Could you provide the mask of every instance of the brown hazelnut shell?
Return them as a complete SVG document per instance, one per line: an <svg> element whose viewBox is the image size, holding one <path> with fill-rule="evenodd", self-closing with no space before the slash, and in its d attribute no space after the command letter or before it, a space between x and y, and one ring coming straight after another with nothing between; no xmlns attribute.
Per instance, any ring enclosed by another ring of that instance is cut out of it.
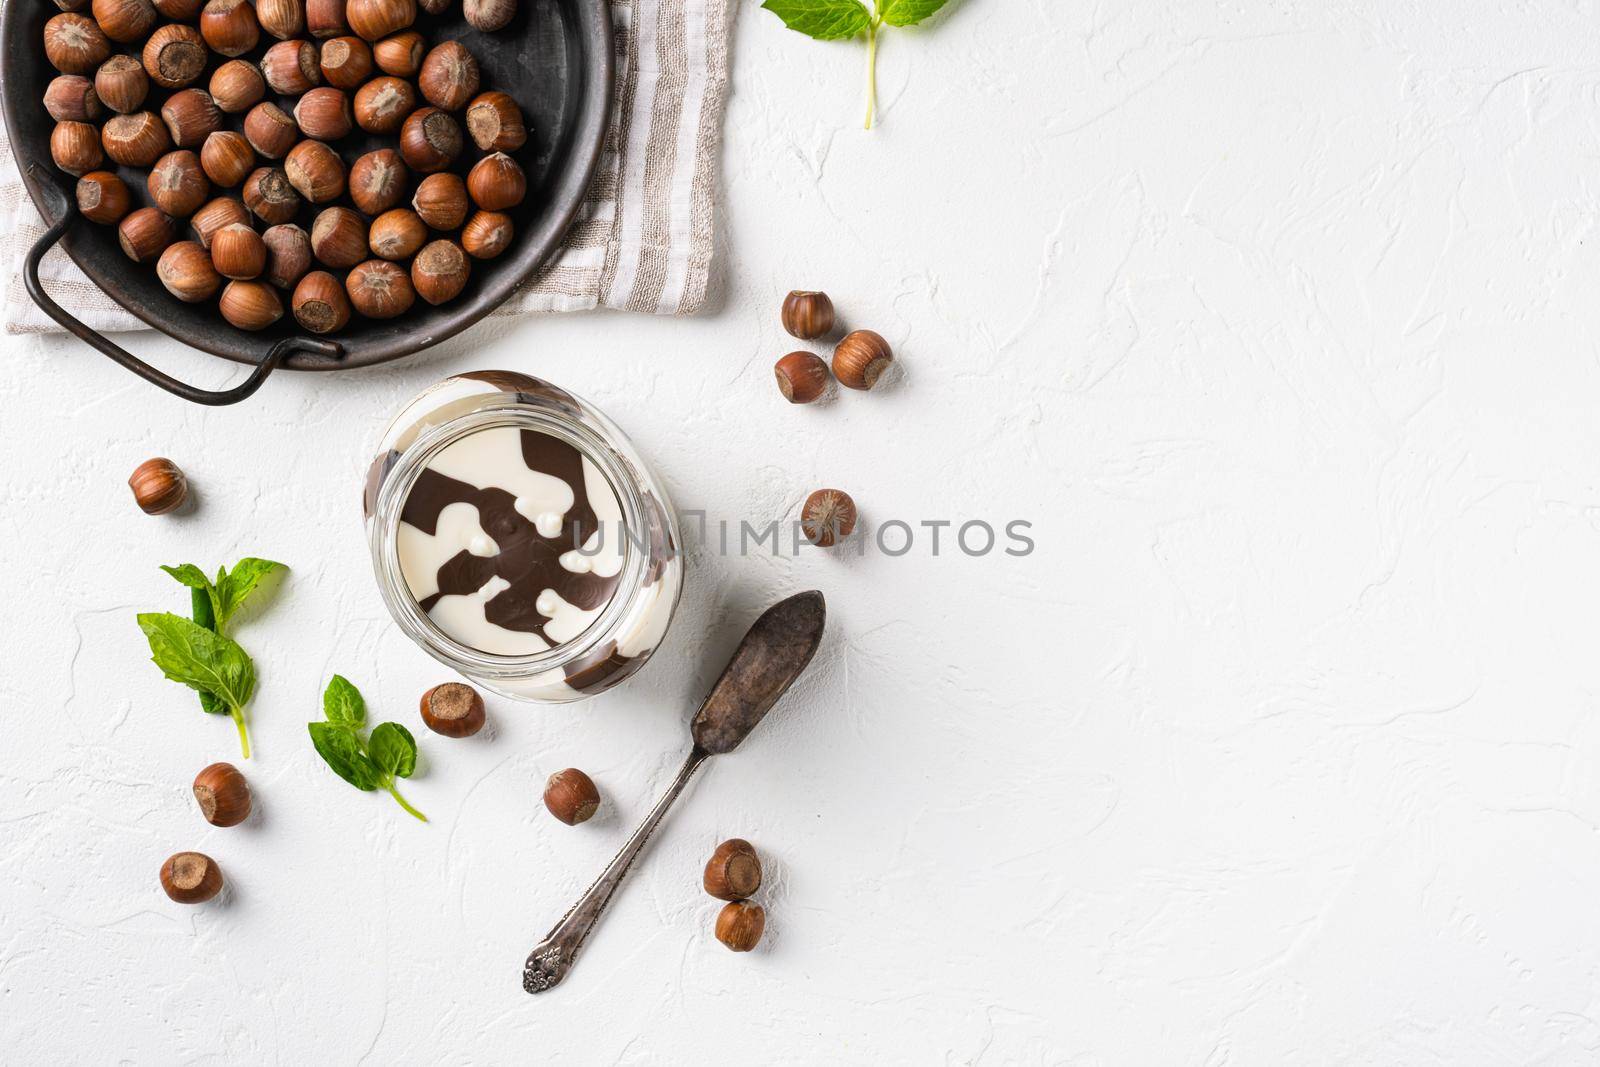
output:
<svg viewBox="0 0 1600 1067"><path fill-rule="evenodd" d="M426 726L435 733L452 738L461 738L476 735L486 723L486 714L483 698L474 687L458 682L446 682L427 690L420 699L420 714Z"/></svg>
<svg viewBox="0 0 1600 1067"><path fill-rule="evenodd" d="M719 899L734 901L750 897L759 889L762 879L762 870L759 858L753 846L746 840L734 838L719 844L708 861L703 874L703 887L708 894Z"/></svg>
<svg viewBox="0 0 1600 1067"><path fill-rule="evenodd" d="M203 817L212 825L220 827L233 827L249 818L252 807L251 791L243 774L230 763L219 762L207 766L198 773L193 783L192 790Z"/></svg>
<svg viewBox="0 0 1600 1067"><path fill-rule="evenodd" d="M210 900L220 892L224 883L220 868L209 856L196 852L181 852L169 857L163 864L160 871L160 883L167 896L177 903L196 904Z"/></svg>
<svg viewBox="0 0 1600 1067"><path fill-rule="evenodd" d="M870 330L857 330L845 336L835 349L832 365L835 377L846 387L859 390L870 390L892 363L893 355L888 343L878 334Z"/></svg>
<svg viewBox="0 0 1600 1067"><path fill-rule="evenodd" d="M720 911L715 922L715 937L733 952L748 952L756 947L764 933L765 913L762 906L751 901L745 900L727 903Z"/></svg>
<svg viewBox="0 0 1600 1067"><path fill-rule="evenodd" d="M137 466L127 482L140 509L149 515L166 514L182 506L188 495L187 478L176 464L164 457L157 457L145 461Z"/></svg>
<svg viewBox="0 0 1600 1067"><path fill-rule="evenodd" d="M348 324L352 311L350 301L344 285L332 274L320 270L307 273L295 287L291 301L292 310L297 322L307 330L320 335L335 332Z"/></svg>
<svg viewBox="0 0 1600 1067"><path fill-rule="evenodd" d="M546 807L555 818L568 825L577 825L586 821L594 815L600 803L600 796L594 783L588 775L575 768L568 768L551 775L547 781L543 797Z"/></svg>

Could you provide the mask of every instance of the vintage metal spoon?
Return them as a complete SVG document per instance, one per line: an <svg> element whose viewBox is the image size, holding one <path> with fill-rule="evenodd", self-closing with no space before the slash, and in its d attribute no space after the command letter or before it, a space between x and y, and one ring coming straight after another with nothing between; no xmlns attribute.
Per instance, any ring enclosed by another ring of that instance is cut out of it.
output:
<svg viewBox="0 0 1600 1067"><path fill-rule="evenodd" d="M696 770L709 756L729 752L739 745L809 664L820 642L825 622L825 603L821 592L809 591L794 595L769 608L752 626L691 723L693 747L674 781L601 875L530 954L524 968L523 985L528 993L539 993L554 987L568 974L578 952L646 842Z"/></svg>

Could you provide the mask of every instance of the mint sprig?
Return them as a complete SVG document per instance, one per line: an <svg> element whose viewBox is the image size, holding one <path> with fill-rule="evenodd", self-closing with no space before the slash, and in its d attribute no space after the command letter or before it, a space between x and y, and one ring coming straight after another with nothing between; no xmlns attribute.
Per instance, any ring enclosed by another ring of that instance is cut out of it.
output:
<svg viewBox="0 0 1600 1067"><path fill-rule="evenodd" d="M364 739L361 732L366 720L365 703L357 688L341 675L334 675L326 688L323 701L325 721L308 723L308 729L315 749L333 771L350 784L363 791L386 790L403 809L421 821L428 822L426 816L411 806L397 790L396 779L409 778L415 771L418 747L411 733L402 725L391 722L381 723Z"/></svg>
<svg viewBox="0 0 1600 1067"><path fill-rule="evenodd" d="M945 6L948 0L870 0L870 8L866 0L765 0L761 7L776 14L789 28L818 40L838 40L854 38L865 32L868 44L868 95L865 129L873 129L876 110L876 67L878 34L884 26L903 27L918 24Z"/></svg>

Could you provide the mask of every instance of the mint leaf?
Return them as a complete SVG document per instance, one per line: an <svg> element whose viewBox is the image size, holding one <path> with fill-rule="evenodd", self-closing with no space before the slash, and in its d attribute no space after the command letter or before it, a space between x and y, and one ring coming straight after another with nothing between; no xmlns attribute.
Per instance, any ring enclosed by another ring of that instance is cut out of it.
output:
<svg viewBox="0 0 1600 1067"><path fill-rule="evenodd" d="M316 750L335 773L352 785L364 791L374 791L382 785L383 776L378 769L360 750L356 734L336 724L325 722L314 722L307 725Z"/></svg>
<svg viewBox="0 0 1600 1067"><path fill-rule="evenodd" d="M871 23L867 10L858 0L765 0L761 7L778 16L788 28L819 40L836 40L854 37L868 30Z"/></svg>
<svg viewBox="0 0 1600 1067"><path fill-rule="evenodd" d="M212 587L212 583L198 567L192 564L185 563L175 566L162 565L160 568L182 584L193 589L208 590Z"/></svg>
<svg viewBox="0 0 1600 1067"><path fill-rule="evenodd" d="M401 778L409 778L416 768L417 749L414 738L404 726L391 722L385 722L374 728L368 740L368 754L375 765L385 774Z"/></svg>
<svg viewBox="0 0 1600 1067"><path fill-rule="evenodd" d="M242 709L252 694L255 683L254 663L237 643L172 613L140 613L136 620L150 643L152 659L168 678L197 690L212 692L231 709Z"/></svg>
<svg viewBox="0 0 1600 1067"><path fill-rule="evenodd" d="M353 731L365 724L365 707L363 698L355 686L342 676L335 674L325 689L323 700L325 718L328 722Z"/></svg>
<svg viewBox="0 0 1600 1067"><path fill-rule="evenodd" d="M191 587L191 616L194 622L204 629L215 631L214 610L210 595L209 582L205 588ZM216 696L208 690L200 690L198 696L200 705L205 712L211 714L227 714L228 710Z"/></svg>
<svg viewBox="0 0 1600 1067"><path fill-rule="evenodd" d="M886 0L882 8L882 18L885 23L894 26L907 26L919 23L945 6L948 0Z"/></svg>
<svg viewBox="0 0 1600 1067"><path fill-rule="evenodd" d="M286 569L282 563L251 557L247 557L236 563L232 569L224 573L220 572L216 587L216 613L218 630L223 629L234 614L265 578L277 571Z"/></svg>

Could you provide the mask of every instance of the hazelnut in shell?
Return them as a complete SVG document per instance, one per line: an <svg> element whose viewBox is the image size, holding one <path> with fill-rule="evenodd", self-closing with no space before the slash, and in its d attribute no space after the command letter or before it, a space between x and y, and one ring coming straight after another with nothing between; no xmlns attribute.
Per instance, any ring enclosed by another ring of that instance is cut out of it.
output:
<svg viewBox="0 0 1600 1067"><path fill-rule="evenodd" d="M296 121L305 136L314 140L335 141L347 136L353 128L349 99L342 90L329 86L310 89L297 103L294 113Z"/></svg>
<svg viewBox="0 0 1600 1067"><path fill-rule="evenodd" d="M504 252L514 236L514 227L510 216L497 212L477 211L466 223L461 232L461 243L467 253L477 259L492 259Z"/></svg>
<svg viewBox="0 0 1600 1067"><path fill-rule="evenodd" d="M396 206L403 197L408 175L401 157L393 149L381 149L361 155L351 167L348 182L351 199L358 209L369 216L377 216Z"/></svg>
<svg viewBox="0 0 1600 1067"><path fill-rule="evenodd" d="M458 122L449 113L430 107L424 107L415 111L404 120L400 135L399 150L406 163L411 169L424 173L432 173L446 169L460 153L462 148L462 134Z"/></svg>
<svg viewBox="0 0 1600 1067"><path fill-rule="evenodd" d="M44 105L51 118L58 122L65 121L90 122L97 121L105 110L94 82L82 75L59 75L50 82L44 95Z"/></svg>
<svg viewBox="0 0 1600 1067"><path fill-rule="evenodd" d="M80 14L65 12L54 16L46 22L43 33L46 58L59 71L66 74L90 74L111 54L111 45L106 35L93 20Z"/></svg>
<svg viewBox="0 0 1600 1067"><path fill-rule="evenodd" d="M181 218L191 215L206 202L210 194L210 185L194 152L184 149L166 153L155 165L147 177L147 188L153 204L169 215Z"/></svg>
<svg viewBox="0 0 1600 1067"><path fill-rule="evenodd" d="M350 28L345 16L346 8L345 0L305 0L305 17L307 29L312 37L321 39L334 37L349 33Z"/></svg>
<svg viewBox="0 0 1600 1067"><path fill-rule="evenodd" d="M373 222L369 234L369 247L373 254L383 259L396 261L407 259L416 254L426 241L428 234L426 225L414 211L402 208L396 208L382 214Z"/></svg>
<svg viewBox="0 0 1600 1067"><path fill-rule="evenodd" d="M412 207L428 226L438 231L451 231L460 227L464 221L470 206L465 181L458 175L446 172L429 175L420 182L412 201Z"/></svg>
<svg viewBox="0 0 1600 1067"><path fill-rule="evenodd" d="M465 286L470 275L469 260L459 245L449 239L431 241L418 252L411 266L412 283L417 294L430 304L439 305L455 298Z"/></svg>
<svg viewBox="0 0 1600 1067"><path fill-rule="evenodd" d="M247 0L209 0L201 13L199 25L201 35L211 50L228 57L236 57L256 47L260 36L260 26L253 5Z"/></svg>
<svg viewBox="0 0 1600 1067"><path fill-rule="evenodd" d="M892 363L893 355L888 343L878 334L870 330L857 330L845 336L835 349L831 366L836 378L846 387L859 390L870 390Z"/></svg>
<svg viewBox="0 0 1600 1067"><path fill-rule="evenodd" d="M313 256L309 236L301 227L291 224L279 224L269 227L262 235L263 242L267 249L267 262L264 274L265 279L275 286L285 289L295 287L311 268Z"/></svg>
<svg viewBox="0 0 1600 1067"><path fill-rule="evenodd" d="M208 135L201 148L200 155L201 166L209 180L218 186L229 188L241 184L255 168L256 157L246 138L240 133L230 130L219 130Z"/></svg>
<svg viewBox="0 0 1600 1067"><path fill-rule="evenodd" d="M50 149L53 162L61 170L76 177L95 169L102 164L104 157L99 129L87 122L66 121L55 124L50 139Z"/></svg>
<svg viewBox="0 0 1600 1067"><path fill-rule="evenodd" d="M168 858L160 868L160 882L167 896L177 903L198 904L212 899L223 888L223 877L217 864L209 857L199 852L180 852Z"/></svg>
<svg viewBox="0 0 1600 1067"><path fill-rule="evenodd" d="M135 57L127 55L116 55L107 60L95 74L94 86L97 97L107 108L120 114L125 114L135 111L144 103L149 91L149 77L142 65Z"/></svg>
<svg viewBox="0 0 1600 1067"><path fill-rule="evenodd" d="M467 22L477 30L485 32L494 32L506 26L516 14L518 0L464 0L463 13Z"/></svg>
<svg viewBox="0 0 1600 1067"><path fill-rule="evenodd" d="M420 33L408 30L387 37L372 46L372 58L377 67L386 74L401 78L413 78L419 73L425 52L425 42Z"/></svg>
<svg viewBox="0 0 1600 1067"><path fill-rule="evenodd" d="M243 200L248 209L264 222L273 225L290 222L297 214L302 203L301 198L289 181L283 169L263 167L253 172L246 180L243 190Z"/></svg>
<svg viewBox="0 0 1600 1067"><path fill-rule="evenodd" d="M280 95L297 96L320 84L321 76L316 47L308 41L286 40L273 45L264 53L261 63L261 73L267 85Z"/></svg>
<svg viewBox="0 0 1600 1067"><path fill-rule="evenodd" d="M123 218L118 228L119 243L125 255L136 263L154 262L177 238L175 221L152 206L135 210Z"/></svg>
<svg viewBox="0 0 1600 1067"><path fill-rule="evenodd" d="M473 200L480 208L490 211L502 211L521 203L526 194L526 179L521 166L506 153L497 152L480 160L468 173L467 188Z"/></svg>
<svg viewBox="0 0 1600 1067"><path fill-rule="evenodd" d="M220 827L233 827L249 818L252 806L250 789L245 778L237 768L227 762L217 762L201 770L193 782L192 791L203 816L209 824Z"/></svg>
<svg viewBox="0 0 1600 1067"><path fill-rule="evenodd" d="M198 79L204 71L207 60L207 49L205 41L193 26L174 23L158 27L145 42L141 55L143 65L150 79L162 88L175 89L188 85Z"/></svg>
<svg viewBox="0 0 1600 1067"><path fill-rule="evenodd" d="M152 112L142 111L124 115L118 114L106 121L100 132L101 143L107 156L120 165L132 167L149 167L172 148L170 135L164 123Z"/></svg>
<svg viewBox="0 0 1600 1067"><path fill-rule="evenodd" d="M522 147L528 138L524 117L514 99L504 92L491 91L483 93L471 102L466 113L466 125L470 135L479 148L485 151L513 152Z"/></svg>
<svg viewBox="0 0 1600 1067"><path fill-rule="evenodd" d="M810 494L802 506L801 527L808 541L819 547L829 547L853 533L857 520L857 508L849 494L837 489L820 489Z"/></svg>
<svg viewBox="0 0 1600 1067"><path fill-rule="evenodd" d="M544 803L552 815L567 825L576 825L585 822L595 814L600 802L600 795L590 776L575 768L569 768L551 775L547 781L544 793Z"/></svg>
<svg viewBox="0 0 1600 1067"><path fill-rule="evenodd" d="M251 331L264 329L276 322L283 314L282 302L276 289L264 282L256 280L235 280L229 282L223 290L218 306L221 313L228 322L238 328Z"/></svg>
<svg viewBox="0 0 1600 1067"><path fill-rule="evenodd" d="M256 152L269 159L283 158L299 138L299 130L293 118L272 102L263 101L251 108L244 119L243 128L244 135Z"/></svg>
<svg viewBox="0 0 1600 1067"><path fill-rule="evenodd" d="M91 7L94 20L107 37L117 42L127 44L141 42L158 21L158 12L149 0L93 0Z"/></svg>
<svg viewBox="0 0 1600 1067"><path fill-rule="evenodd" d="M121 221L131 209L131 194L126 184L115 174L109 171L100 170L87 173L80 177L75 187L75 196L79 212L91 221L102 224L114 224Z"/></svg>
<svg viewBox="0 0 1600 1067"><path fill-rule="evenodd" d="M346 277L346 290L354 309L363 316L374 319L387 319L396 317L409 310L415 300L415 292L407 272L393 262L375 259L363 262L352 269Z"/></svg>
<svg viewBox="0 0 1600 1067"><path fill-rule="evenodd" d="M161 254L157 264L157 275L162 284L177 298L189 304L209 299L221 287L223 279L215 269L206 249L197 242L181 241L169 245Z"/></svg>
<svg viewBox="0 0 1600 1067"><path fill-rule="evenodd" d="M425 724L433 732L450 738L461 738L476 735L486 723L485 705L482 697L473 687L459 682L448 682L433 687L424 693L420 702L420 713Z"/></svg>
<svg viewBox="0 0 1600 1067"><path fill-rule="evenodd" d="M294 288L291 305L295 319L304 328L316 334L325 334L337 331L347 324L351 315L351 305L344 285L330 273L318 270L307 273Z"/></svg>
<svg viewBox="0 0 1600 1067"><path fill-rule="evenodd" d="M222 113L207 91L196 88L189 88L172 93L161 107L160 115L174 144L181 148L191 148L201 145L209 135L222 128Z"/></svg>
<svg viewBox="0 0 1600 1067"><path fill-rule="evenodd" d="M336 269L347 269L366 259L368 252L368 226L363 217L354 210L340 206L325 208L316 216L311 232L311 243L314 255L323 264Z"/></svg>
<svg viewBox="0 0 1600 1067"><path fill-rule="evenodd" d="M295 37L305 30L305 10L303 0L255 0L256 16L261 28L276 39L283 40Z"/></svg>
<svg viewBox="0 0 1600 1067"><path fill-rule="evenodd" d="M733 952L748 952L756 947L764 933L765 913L761 905L746 900L731 902L725 905L718 914L715 926L715 937Z"/></svg>
<svg viewBox="0 0 1600 1067"><path fill-rule="evenodd" d="M304 140L295 145L286 156L283 169L291 184L306 200L314 204L326 203L335 200L344 193L346 186L346 175L343 161L327 144L313 140Z"/></svg>
<svg viewBox="0 0 1600 1067"><path fill-rule="evenodd" d="M201 245L209 250L214 236L225 227L236 224L249 225L251 216L241 201L222 195L209 201L196 211L189 221Z"/></svg>
<svg viewBox="0 0 1600 1067"><path fill-rule="evenodd" d="M368 133L389 134L397 132L416 106L416 93L411 84L397 77L383 76L371 80L357 90L353 102L353 116L357 125Z"/></svg>
<svg viewBox="0 0 1600 1067"><path fill-rule="evenodd" d="M347 0L345 7L345 17L354 32L369 42L379 40L412 25L416 18L417 10L415 0Z"/></svg>
<svg viewBox="0 0 1600 1067"><path fill-rule="evenodd" d="M717 847L704 869L703 886L708 895L727 901L737 901L753 896L760 886L762 878L761 864L754 847L747 841L735 838L724 841Z"/></svg>
<svg viewBox="0 0 1600 1067"><path fill-rule="evenodd" d="M211 261L218 273L230 279L239 280L254 279L265 269L267 255L266 248L261 236L247 224L234 223L220 229L213 234L210 246Z"/></svg>
<svg viewBox="0 0 1600 1067"><path fill-rule="evenodd" d="M434 106L447 111L456 111L466 106L477 92L480 84L480 73L477 61L467 49L457 41L445 41L429 51L423 62L418 78L418 86L425 99Z"/></svg>
<svg viewBox="0 0 1600 1067"><path fill-rule="evenodd" d="M830 376L826 362L810 351L795 351L779 359L773 369L778 388L786 400L794 404L807 404L819 399L826 392Z"/></svg>
<svg viewBox="0 0 1600 1067"><path fill-rule="evenodd" d="M835 322L835 313L833 305L827 294L817 291L791 291L783 301L781 317L785 330L797 338L811 340L824 336L833 329Z"/></svg>
<svg viewBox="0 0 1600 1067"><path fill-rule="evenodd" d="M187 481L183 472L171 461L163 457L157 457L145 461L137 466L127 482L137 504L143 512L149 515L166 514L182 506L188 495Z"/></svg>
<svg viewBox="0 0 1600 1067"><path fill-rule="evenodd" d="M323 78L333 87L352 91L360 87L370 76L373 68L372 47L358 37L347 35L324 41L319 51L319 64Z"/></svg>
<svg viewBox="0 0 1600 1067"><path fill-rule="evenodd" d="M209 83L209 89L214 101L223 112L232 114L246 111L261 101L266 91L265 79L259 68L253 63L240 59L234 59L223 64L213 73Z"/></svg>

